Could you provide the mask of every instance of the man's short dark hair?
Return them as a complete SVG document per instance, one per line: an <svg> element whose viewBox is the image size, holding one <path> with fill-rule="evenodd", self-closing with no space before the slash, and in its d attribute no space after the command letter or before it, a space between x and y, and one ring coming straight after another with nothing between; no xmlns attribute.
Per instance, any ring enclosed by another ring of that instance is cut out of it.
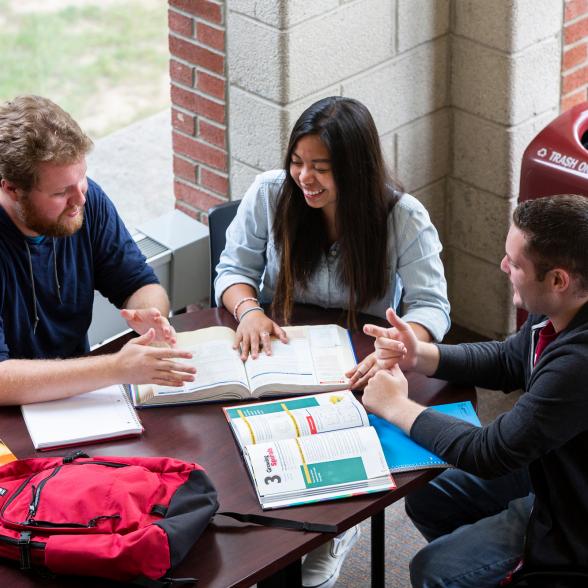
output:
<svg viewBox="0 0 588 588"><path fill-rule="evenodd" d="M526 235L526 253L534 264L537 280L542 281L549 270L556 268L562 268L577 278L582 291L588 291L588 196L565 194L527 200L519 204L513 214L514 225Z"/></svg>

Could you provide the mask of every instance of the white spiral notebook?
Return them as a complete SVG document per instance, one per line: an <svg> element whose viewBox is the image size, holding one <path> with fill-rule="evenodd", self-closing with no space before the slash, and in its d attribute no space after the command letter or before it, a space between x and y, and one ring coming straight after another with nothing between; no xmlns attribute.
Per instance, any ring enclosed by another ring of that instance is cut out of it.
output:
<svg viewBox="0 0 588 588"><path fill-rule="evenodd" d="M125 437L139 435L143 432L143 428L135 410L123 386L114 385L64 399L22 405L21 410L35 449L45 450Z"/></svg>

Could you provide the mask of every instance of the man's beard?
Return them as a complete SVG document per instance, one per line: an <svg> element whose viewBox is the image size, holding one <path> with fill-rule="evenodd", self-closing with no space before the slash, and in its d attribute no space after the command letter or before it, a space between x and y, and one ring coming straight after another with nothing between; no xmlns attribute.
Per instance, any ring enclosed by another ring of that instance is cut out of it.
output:
<svg viewBox="0 0 588 588"><path fill-rule="evenodd" d="M56 221L48 221L40 217L37 211L31 203L28 195L24 194L19 201L20 206L18 213L21 221L31 230L41 235L49 237L66 237L74 234L82 227L84 216L84 209L82 205L77 216L72 218L67 216L65 210Z"/></svg>

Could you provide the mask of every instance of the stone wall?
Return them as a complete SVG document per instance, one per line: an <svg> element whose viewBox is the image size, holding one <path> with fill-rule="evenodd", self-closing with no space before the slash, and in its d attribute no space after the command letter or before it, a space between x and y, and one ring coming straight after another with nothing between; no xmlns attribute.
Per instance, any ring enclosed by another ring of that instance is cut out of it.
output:
<svg viewBox="0 0 588 588"><path fill-rule="evenodd" d="M453 321L490 337L501 336L515 329L515 314L508 281L499 268L512 211L518 196L521 157L526 146L535 135L558 114L560 94L561 39L563 2L551 0L524 0L497 2L480 2L476 0L458 0L453 3L451 99L453 122L451 171L447 181L447 271Z"/></svg>
<svg viewBox="0 0 588 588"><path fill-rule="evenodd" d="M228 24L229 100L231 106L230 145L231 190L234 197L244 192L256 173L280 166L292 124L304 109L316 100L329 95L343 95L357 98L366 104L374 116L389 167L408 189L424 201L441 233L445 225L445 178L449 172L450 114L449 108L450 4L448 0L396 0L373 0L271 3L252 0L244 2L229 2Z"/></svg>
<svg viewBox="0 0 588 588"><path fill-rule="evenodd" d="M207 207L228 197L238 200L258 172L280 166L291 125L310 103L329 95L347 95L363 101L373 113L391 171L427 206L443 240L454 322L489 336L500 336L515 328L510 289L498 266L512 209L516 203L521 155L531 138L559 113L562 85L569 88L574 78L574 100L585 83L580 36L588 8L586 0L566 0L565 63L561 72L564 0L509 0L493 2L474 0L265 0L170 0L170 35L177 199L179 207L204 220Z"/></svg>

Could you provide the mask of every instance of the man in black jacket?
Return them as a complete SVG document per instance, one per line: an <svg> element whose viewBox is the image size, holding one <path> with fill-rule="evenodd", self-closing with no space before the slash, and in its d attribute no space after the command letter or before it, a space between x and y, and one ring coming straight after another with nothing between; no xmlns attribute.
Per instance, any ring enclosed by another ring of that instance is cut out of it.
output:
<svg viewBox="0 0 588 588"><path fill-rule="evenodd" d="M411 562L412 586L495 586L517 566L525 570L557 570L584 567L588 573L588 363L588 197L566 195L529 200L516 207L501 266L512 284L514 305L531 313L521 330L504 341L449 346L417 342L407 325L390 310L388 316L392 329L366 325L365 332L376 337L375 348L381 370L370 381L364 393L365 407L404 429L412 438L460 469L446 471L407 499L407 512L429 543ZM507 391L523 388L523 394L512 409L481 429L424 407L408 399L408 386L401 369L412 369L427 375Z"/></svg>

